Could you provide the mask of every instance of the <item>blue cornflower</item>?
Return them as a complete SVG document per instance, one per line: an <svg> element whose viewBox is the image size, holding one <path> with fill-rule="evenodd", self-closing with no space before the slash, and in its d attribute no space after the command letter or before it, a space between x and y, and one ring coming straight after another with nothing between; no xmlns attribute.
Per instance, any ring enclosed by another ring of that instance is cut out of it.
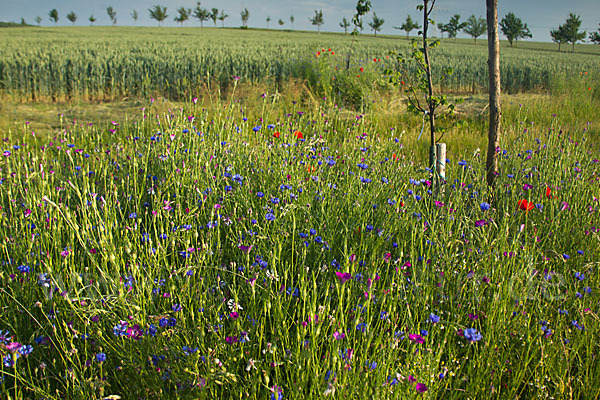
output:
<svg viewBox="0 0 600 400"><path fill-rule="evenodd" d="M26 356L32 353L34 349L33 346L29 345L22 345L18 350L19 354L23 355L21 356Z"/></svg>
<svg viewBox="0 0 600 400"><path fill-rule="evenodd" d="M176 303L172 305L172 309L174 312L178 312L182 310L183 307L179 304Z"/></svg>
<svg viewBox="0 0 600 400"><path fill-rule="evenodd" d="M474 328L468 328L464 330L464 337L468 340L472 342L476 342L482 339L482 335Z"/></svg>
<svg viewBox="0 0 600 400"><path fill-rule="evenodd" d="M26 265L20 265L18 268L18 270L22 273L29 273L30 271L30 267Z"/></svg>
<svg viewBox="0 0 600 400"><path fill-rule="evenodd" d="M585 275L584 274L579 272L575 272L575 278L581 281L583 281L585 279Z"/></svg>
<svg viewBox="0 0 600 400"><path fill-rule="evenodd" d="M366 323L359 323L356 327L357 331L358 329L359 331L364 333L366 329Z"/></svg>
<svg viewBox="0 0 600 400"><path fill-rule="evenodd" d="M97 353L95 358L97 359L95 360L101 363L105 361L106 359L106 354L104 353Z"/></svg>
<svg viewBox="0 0 600 400"><path fill-rule="evenodd" d="M432 323L438 323L440 321L440 317L437 315L433 313L431 313L429 317L429 321Z"/></svg>
<svg viewBox="0 0 600 400"><path fill-rule="evenodd" d="M274 221L275 219L275 215L272 213L268 213L265 215L265 219L268 221Z"/></svg>
<svg viewBox="0 0 600 400"><path fill-rule="evenodd" d="M137 217L137 213L133 212L134 213L129 214L129 218L132 219L136 219Z"/></svg>
<svg viewBox="0 0 600 400"><path fill-rule="evenodd" d="M490 204L486 202L482 202L480 205L480 208L482 211L486 211L490 209Z"/></svg>

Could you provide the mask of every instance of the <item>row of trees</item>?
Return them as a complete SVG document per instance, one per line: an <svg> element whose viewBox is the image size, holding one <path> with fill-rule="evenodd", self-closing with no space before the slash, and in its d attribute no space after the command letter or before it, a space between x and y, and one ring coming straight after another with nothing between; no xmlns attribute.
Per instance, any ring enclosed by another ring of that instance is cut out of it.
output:
<svg viewBox="0 0 600 400"><path fill-rule="evenodd" d="M465 21L461 21L460 14L454 14L447 23L438 23L437 26L440 31L447 34L449 38L456 38L457 34L462 31L470 36L475 40L486 33L487 25L485 18L472 15ZM586 38L586 31L580 31L581 23L580 17L570 13L565 23L550 32L552 40L559 45L559 52L562 44L572 43L574 52L574 45ZM202 6L200 1L194 9L182 7L178 8L174 20L182 25L192 17L198 19L202 27L204 22L212 20L216 28L218 20L224 27L224 20L230 16L223 11L213 7L210 11ZM505 35L511 46L519 40L532 37L527 24L510 11L500 22L501 31ZM160 26L168 16L166 7L157 5L148 10L151 18L157 21ZM404 31L408 37L411 31L422 27L408 15L402 26L393 26L393 28ZM375 36L380 30L385 21L374 13L372 19L368 24ZM320 31L320 27L324 24L323 10L314 10L314 16L308 20ZM240 14L243 28L247 28L250 14L248 9L244 8ZM117 22L117 13L110 5L105 11L114 26ZM590 33L589 40L594 43L600 44L600 30ZM57 9L52 9L49 13L50 20L57 24L59 17ZM350 21L344 17L339 25L347 35ZM79 16L72 11L65 17L74 25ZM130 16L137 22L139 15L135 9ZM362 18L357 23L357 29L363 30ZM92 26L96 19L92 14L88 19ZM279 18L278 25L283 26L286 22ZM294 16L292 15L289 19L293 29ZM39 25L42 19L38 16L35 20ZM271 18L266 16L267 28Z"/></svg>

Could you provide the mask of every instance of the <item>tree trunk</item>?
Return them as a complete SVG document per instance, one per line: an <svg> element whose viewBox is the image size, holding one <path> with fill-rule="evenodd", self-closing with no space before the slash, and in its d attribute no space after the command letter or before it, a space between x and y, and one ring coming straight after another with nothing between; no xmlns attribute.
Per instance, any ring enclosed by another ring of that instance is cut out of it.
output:
<svg viewBox="0 0 600 400"><path fill-rule="evenodd" d="M424 0L423 37L423 50L426 67L426 71L428 88L428 109L430 129L430 137L431 141L430 154L430 166L434 172L435 170L435 107L432 100L433 94L433 86L429 56L428 49L427 34L429 21L428 14L429 13L428 6L429 0Z"/></svg>
<svg viewBox="0 0 600 400"><path fill-rule="evenodd" d="M488 148L486 165L487 177L487 184L492 187L494 186L496 177L498 174L498 157L500 121L501 116L500 99L501 86L500 83L500 68L499 49L497 0L486 0L487 16L488 42L488 48L489 88L489 117Z"/></svg>

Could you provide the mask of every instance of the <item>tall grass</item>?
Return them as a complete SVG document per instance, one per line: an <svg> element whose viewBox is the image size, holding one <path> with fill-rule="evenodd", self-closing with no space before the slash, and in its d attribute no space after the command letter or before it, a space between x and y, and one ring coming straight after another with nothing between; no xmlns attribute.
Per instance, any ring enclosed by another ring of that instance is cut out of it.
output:
<svg viewBox="0 0 600 400"><path fill-rule="evenodd" d="M502 144L497 190L486 188L482 160L475 154L455 154L448 161L447 182L436 195L428 176L399 132L381 130L368 123L369 115L346 119L338 107L308 110L297 104L281 110L266 97L259 103L260 117L248 115L236 100L206 107L201 100L163 114L148 103L134 122L115 121L107 129L65 121L53 138L15 137L3 143L0 192L3 265L0 269L1 393L6 398L167 398L315 398L327 395L349 398L402 398L420 395L435 398L512 398L555 397L594 398L600 395L598 352L599 164L587 138L578 131L562 131L558 118L547 125L530 124L514 141Z"/></svg>

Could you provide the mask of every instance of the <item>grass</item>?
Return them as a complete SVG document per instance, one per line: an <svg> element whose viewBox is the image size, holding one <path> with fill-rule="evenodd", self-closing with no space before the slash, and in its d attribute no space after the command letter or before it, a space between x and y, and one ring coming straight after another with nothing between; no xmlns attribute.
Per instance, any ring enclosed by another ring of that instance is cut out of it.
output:
<svg viewBox="0 0 600 400"><path fill-rule="evenodd" d="M54 136L14 136L4 143L0 192L4 264L0 273L3 339L2 393L5 398L104 398L112 394L128 398L265 398L313 398L335 393L348 398L393 398L422 395L436 398L565 396L593 398L600 394L597 345L598 325L598 161L581 129L561 133L557 117L548 125L506 126L519 135L503 142L498 189L486 188L480 155L459 150L449 156L447 183L439 191L430 186L430 175L418 164L418 153L399 132L380 129L376 114L349 119L337 108L306 109L302 104L280 106L260 97L249 113L234 95L231 102L187 103L163 113L163 105L146 103L144 112L128 122L115 121L110 130L66 120ZM532 211L519 210L519 199L531 201Z"/></svg>
<svg viewBox="0 0 600 400"><path fill-rule="evenodd" d="M307 80L286 80L282 83L233 81L226 89L207 84L187 100L113 97L108 102L85 97L30 102L5 93L0 104L0 131L4 132L0 165L0 230L2 261L0 268L0 394L6 399L203 398L379 398L596 398L600 396L599 337L600 235L599 87L593 71L554 80L548 90L504 95L498 184L494 189L485 185L486 95L456 90L447 94L464 97L442 140L448 144L446 180L439 188L426 168L427 139L417 140L423 120L406 113L402 93L372 83L368 70L360 88L368 104L359 111L330 99L326 88Z"/></svg>

